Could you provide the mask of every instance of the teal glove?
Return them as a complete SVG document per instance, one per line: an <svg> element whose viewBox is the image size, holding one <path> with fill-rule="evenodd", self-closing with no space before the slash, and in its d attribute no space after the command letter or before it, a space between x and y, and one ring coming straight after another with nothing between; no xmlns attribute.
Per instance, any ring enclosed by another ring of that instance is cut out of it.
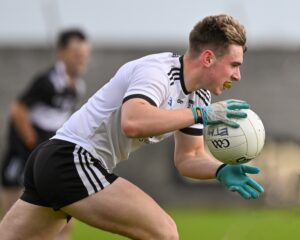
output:
<svg viewBox="0 0 300 240"><path fill-rule="evenodd" d="M250 105L246 102L244 101L231 99L231 100L222 101L214 103L208 106L200 107L199 107L201 112L202 122L204 126L209 125L214 125L222 123L234 128L238 128L239 124L229 119L232 118L246 118L247 116L248 115L244 112L238 110L245 109L249 109Z"/></svg>
<svg viewBox="0 0 300 240"><path fill-rule="evenodd" d="M259 173L260 169L256 167L252 166L239 164L240 165L232 165L222 164L218 169L216 173L216 178L227 187L230 191L237 192L244 198L247 199L253 198L255 199L259 197L260 193L264 193L264 188L255 181L246 175L246 173L255 174Z"/></svg>

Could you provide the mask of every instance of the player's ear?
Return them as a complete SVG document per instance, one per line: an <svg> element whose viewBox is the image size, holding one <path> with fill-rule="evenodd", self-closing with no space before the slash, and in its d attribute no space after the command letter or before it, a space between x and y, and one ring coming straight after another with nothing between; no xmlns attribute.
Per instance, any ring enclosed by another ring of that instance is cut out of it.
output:
<svg viewBox="0 0 300 240"><path fill-rule="evenodd" d="M215 59L216 59L214 54L213 51L212 51L208 49L204 50L201 54L201 58L203 65L208 67L212 65L214 63Z"/></svg>

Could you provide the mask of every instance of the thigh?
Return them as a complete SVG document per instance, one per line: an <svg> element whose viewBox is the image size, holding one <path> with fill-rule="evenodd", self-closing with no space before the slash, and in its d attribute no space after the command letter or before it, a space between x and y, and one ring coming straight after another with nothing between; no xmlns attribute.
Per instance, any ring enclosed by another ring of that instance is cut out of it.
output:
<svg viewBox="0 0 300 240"><path fill-rule="evenodd" d="M98 228L123 235L135 239L178 239L176 227L175 223L167 213L149 196L137 187L123 178L119 177L115 182L101 191L77 202L69 205L61 209L61 210L74 217L88 224Z"/></svg>
<svg viewBox="0 0 300 240"><path fill-rule="evenodd" d="M62 228L66 223L66 214L60 211L54 212L51 208L43 207L35 205L25 202L21 200L18 200L3 218L0 224L0 232L1 240L43 240L52 239L59 233Z"/></svg>
<svg viewBox="0 0 300 240"><path fill-rule="evenodd" d="M12 206L18 199L21 195L23 189L19 187L13 187L15 188L10 187L10 188L3 187L1 190L0 199L1 210L3 211L2 214L5 214ZM0 214L1 216L1 212Z"/></svg>

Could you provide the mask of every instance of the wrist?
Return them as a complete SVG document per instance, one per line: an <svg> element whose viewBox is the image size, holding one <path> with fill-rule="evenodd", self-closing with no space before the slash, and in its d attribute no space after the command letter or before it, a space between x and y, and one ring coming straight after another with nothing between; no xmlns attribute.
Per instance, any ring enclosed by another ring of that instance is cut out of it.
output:
<svg viewBox="0 0 300 240"><path fill-rule="evenodd" d="M195 106L190 110L192 110L194 118L194 123L196 124L200 123L203 124L203 121L201 112L201 108L197 106Z"/></svg>
<svg viewBox="0 0 300 240"><path fill-rule="evenodd" d="M220 165L217 169L215 175L215 176L218 180L218 176L222 169L226 166L228 165L224 163Z"/></svg>
<svg viewBox="0 0 300 240"><path fill-rule="evenodd" d="M209 125L208 124L207 117L207 111L208 107L206 106L202 106L204 107L199 107L201 115L202 120L202 124L205 126Z"/></svg>

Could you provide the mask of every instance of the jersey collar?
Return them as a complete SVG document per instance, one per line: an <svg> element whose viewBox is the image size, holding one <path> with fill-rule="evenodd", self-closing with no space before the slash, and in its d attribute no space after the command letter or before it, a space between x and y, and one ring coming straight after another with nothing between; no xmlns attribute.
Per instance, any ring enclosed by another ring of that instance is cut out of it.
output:
<svg viewBox="0 0 300 240"><path fill-rule="evenodd" d="M183 55L179 57L179 61L181 66L180 69L180 81L183 92L187 95L191 92L189 92L187 91L184 80L183 69L184 71L183 56L185 55Z"/></svg>

